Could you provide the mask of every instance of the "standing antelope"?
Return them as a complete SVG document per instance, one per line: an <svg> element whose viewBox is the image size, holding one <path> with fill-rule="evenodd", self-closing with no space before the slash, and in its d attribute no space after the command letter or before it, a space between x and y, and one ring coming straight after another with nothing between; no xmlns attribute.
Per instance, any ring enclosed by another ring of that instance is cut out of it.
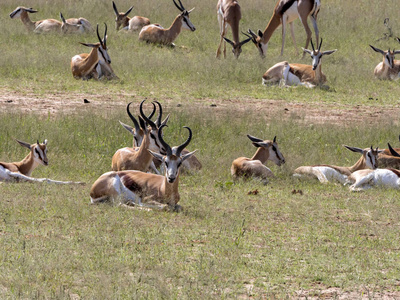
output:
<svg viewBox="0 0 400 300"><path fill-rule="evenodd" d="M374 74L376 78L381 79L395 80L399 79L400 73L400 60L395 60L395 55L400 53L399 49L396 52L393 48L393 51L390 51L390 48L386 51L381 50L370 45L370 46L374 51L379 53L383 55L383 61L378 64L375 68L374 70Z"/></svg>
<svg viewBox="0 0 400 300"><path fill-rule="evenodd" d="M283 83L285 85L302 85L308 87L314 87L317 85L322 86L326 81L326 77L321 68L321 60L322 56L331 54L337 51L337 49L328 51L320 51L322 43L322 38L318 50L315 50L311 40L313 51L304 48L303 51L309 53L312 59L312 65L298 64L290 64L286 61L281 62L276 64L266 71L263 76L262 81L264 85Z"/></svg>
<svg viewBox="0 0 400 300"><path fill-rule="evenodd" d="M258 148L256 152L252 158L240 157L234 160L231 167L231 173L234 178L245 177L256 177L261 178L265 185L268 183L268 178L274 176L271 170L264 165L269 159L279 166L285 163L285 159L281 153L278 147L276 140L276 135L273 140L264 140L248 135L246 136L251 140L253 145Z"/></svg>
<svg viewBox="0 0 400 300"><path fill-rule="evenodd" d="M101 39L98 31L98 24L96 30L96 31L99 42L94 44L80 43L85 46L93 48L90 53L83 53L72 57L71 62L71 69L73 76L77 79L82 78L83 80L87 80L93 78L99 79L103 76L112 77L116 77L110 65L111 64L111 60L108 54L107 49L106 43L107 37L107 26L105 23L105 30L104 37L105 38Z"/></svg>
<svg viewBox="0 0 400 300"><path fill-rule="evenodd" d="M362 155L358 161L354 165L349 167L345 167L332 165L325 165L303 166L297 168L294 172L293 176L298 177L303 177L303 175L315 177L322 183L327 183L334 180L338 181L343 184L344 184L348 176L354 172L360 170L369 168L370 169L377 169L377 156L380 151L377 147L375 150L372 147L363 149L344 145L348 150L358 153L361 153Z"/></svg>
<svg viewBox="0 0 400 300"><path fill-rule="evenodd" d="M180 146L171 148L163 139L162 134L162 128L167 125L162 125L158 132L158 137L161 143L166 150L166 156L149 150L152 155L165 163L165 176L135 171L111 171L100 176L94 183L91 189L90 195L92 204L110 200L114 201L117 197L121 198L121 202L127 204L132 204L136 206L149 207L160 209L164 209L168 207L178 210L181 208L177 204L180 199L178 188L179 182L179 169L183 162L191 156L195 151L182 155L182 150L190 143L192 136L192 132L189 127L185 127L189 132L189 138Z"/></svg>
<svg viewBox="0 0 400 300"><path fill-rule="evenodd" d="M132 5L125 13L122 13L118 12L116 5L114 1L112 1L113 7L114 12L116 16L115 23L116 21L116 31L117 29L117 32L122 25L122 30L133 31L137 31L141 29L145 26L150 24L150 20L147 18L139 16L133 16L135 17L129 19L128 14L132 11L133 7Z"/></svg>
<svg viewBox="0 0 400 300"><path fill-rule="evenodd" d="M307 35L305 47L307 49L311 39L312 33L307 22L307 18L310 17L314 28L317 44L319 40L319 32L317 24L317 15L320 9L320 0L278 0L271 18L267 26L264 31L258 30L258 35L249 29L248 32L251 36L253 42L256 46L262 58L265 57L269 41L272 35L277 28L282 24L282 41L281 56L283 54L286 32L286 23L290 24L291 33L297 54L298 52L294 34L293 21L299 17Z"/></svg>
<svg viewBox="0 0 400 300"><path fill-rule="evenodd" d="M12 12L8 15L13 19L20 18L23 23L28 30L36 33L53 32L60 32L62 24L60 21L53 19L48 19L37 21L31 21L29 17L28 13L35 13L39 11L30 8L22 7L18 7Z"/></svg>
<svg viewBox="0 0 400 300"><path fill-rule="evenodd" d="M226 58L226 41L232 46L232 52L237 59L242 51L241 47L245 44L251 40L251 38L249 38L240 42L239 39L239 22L241 18L241 9L239 3L235 0L219 0L217 6L217 10L218 20L220 28L220 42L217 50L216 57L219 58L221 54L221 50L222 42L224 45L223 54L224 52L224 58ZM232 41L225 37L227 30L227 25L230 25L232 32L233 37L233 41Z"/></svg>
<svg viewBox="0 0 400 300"><path fill-rule="evenodd" d="M139 34L139 41L145 41L148 43L153 43L172 46L173 47L175 46L173 42L177 38L180 33L182 29L188 29L192 31L196 30L194 25L190 22L189 15L194 8L188 11L184 8L180 0L178 0L180 5L179 5L173 0L175 5L181 12L175 19L172 24L167 30L158 25L154 24L148 25L142 28Z"/></svg>
<svg viewBox="0 0 400 300"><path fill-rule="evenodd" d="M94 31L90 23L87 19L83 18L70 18L66 20L65 19L61 12L60 13L60 17L62 21L61 30L62 33L81 33L90 32Z"/></svg>
<svg viewBox="0 0 400 300"><path fill-rule="evenodd" d="M35 178L31 177L31 174L36 167L40 165L48 166L47 149L47 139L42 143L37 142L36 144L30 144L19 140L15 140L22 146L30 150L30 152L22 161L9 163L4 162L0 162L0 182L17 182L21 181L36 182L43 182L59 184L84 184L80 182L58 181L45 178Z"/></svg>

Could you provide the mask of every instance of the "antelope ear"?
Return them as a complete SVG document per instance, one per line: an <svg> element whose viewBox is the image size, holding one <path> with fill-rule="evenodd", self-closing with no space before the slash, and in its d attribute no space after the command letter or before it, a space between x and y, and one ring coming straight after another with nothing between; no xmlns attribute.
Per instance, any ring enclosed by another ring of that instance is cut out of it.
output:
<svg viewBox="0 0 400 300"><path fill-rule="evenodd" d="M321 54L324 55L329 55L337 51L337 49L333 49L335 50L330 50L322 52Z"/></svg>
<svg viewBox="0 0 400 300"><path fill-rule="evenodd" d="M132 11L133 7L132 5L124 14L124 16L126 16Z"/></svg>
<svg viewBox="0 0 400 300"><path fill-rule="evenodd" d="M120 124L133 135L134 134L133 129L134 128L130 126L121 122L120 120L119 122Z"/></svg>
<svg viewBox="0 0 400 300"><path fill-rule="evenodd" d="M16 141L23 147L27 147L25 148L31 149L31 145L30 144L16 139Z"/></svg>
<svg viewBox="0 0 400 300"><path fill-rule="evenodd" d="M46 138L43 143L45 145L47 145L48 141Z"/></svg>
<svg viewBox="0 0 400 300"><path fill-rule="evenodd" d="M258 35L261 39L263 37L263 33L259 28L258 33Z"/></svg>
<svg viewBox="0 0 400 300"><path fill-rule="evenodd" d="M305 52L311 55L312 53L312 51L308 49L302 48L303 52Z"/></svg>
<svg viewBox="0 0 400 300"><path fill-rule="evenodd" d="M380 49L373 47L375 46L369 45L374 51L379 53L383 55L385 55L384 51Z"/></svg>
<svg viewBox="0 0 400 300"><path fill-rule="evenodd" d="M181 157L182 161L186 160L187 159L193 155L197 150L197 149L193 151L186 154L182 156Z"/></svg>
<svg viewBox="0 0 400 300"><path fill-rule="evenodd" d="M152 151L148 149L149 153L154 157L160 161L164 161L165 156L159 153L155 152Z"/></svg>
<svg viewBox="0 0 400 300"><path fill-rule="evenodd" d="M348 145L343 145L344 147L351 151L358 153L363 153L364 150L360 148L347 146Z"/></svg>
<svg viewBox="0 0 400 300"><path fill-rule="evenodd" d="M88 47L94 48L98 47L98 44L94 44L84 43L80 42L80 44L81 44Z"/></svg>

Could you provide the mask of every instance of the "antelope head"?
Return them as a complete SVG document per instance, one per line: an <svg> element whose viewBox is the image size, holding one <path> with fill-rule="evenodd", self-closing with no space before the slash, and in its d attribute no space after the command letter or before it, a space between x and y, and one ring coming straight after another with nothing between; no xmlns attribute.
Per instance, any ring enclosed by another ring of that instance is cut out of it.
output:
<svg viewBox="0 0 400 300"><path fill-rule="evenodd" d="M98 52L99 61L105 62L109 64L111 64L111 60L108 54L107 50L106 40L107 42L107 25L105 22L105 30L104 37L102 40L99 34L98 28L99 28L98 24L97 23L96 31L99 42L94 44L84 43L79 43L87 47L96 48Z"/></svg>
<svg viewBox="0 0 400 300"><path fill-rule="evenodd" d="M373 169L377 169L378 167L377 157L379 153L383 152L383 150L378 150L378 146L374 151L373 147L363 149L355 147L351 147L346 145L344 145L344 147L351 151L362 154L364 158L367 168Z"/></svg>
<svg viewBox="0 0 400 300"><path fill-rule="evenodd" d="M315 70L316 70L319 65L320 65L322 56L327 55L329 55L337 51L337 49L333 50L325 51L320 51L322 44L322 39L321 37L321 41L317 50L315 50L312 40L311 38L312 52L311 50L302 48L304 52L305 52L311 55L312 61L312 69Z"/></svg>
<svg viewBox="0 0 400 300"><path fill-rule="evenodd" d="M242 46L247 43L253 38L249 37L246 39L242 41L237 44L234 42L225 37L223 37L225 41L229 43L232 47L232 52L234 55L236 59L238 59L242 51Z"/></svg>
<svg viewBox="0 0 400 300"><path fill-rule="evenodd" d="M265 58L268 47L268 43L262 43L263 39L263 32L260 30L258 30L258 34L256 34L250 29L248 29L248 33L249 35L246 34L252 41L255 45L259 52L259 53L262 58Z"/></svg>
<svg viewBox="0 0 400 300"><path fill-rule="evenodd" d="M116 30L118 31L121 26L125 27L129 25L129 19L128 14L132 11L133 7L132 5L125 13L119 13L117 9L116 5L114 1L112 1L113 7L114 12L116 16L115 23L116 21Z"/></svg>
<svg viewBox="0 0 400 300"><path fill-rule="evenodd" d="M184 126L189 132L189 137L182 145L171 148L163 139L162 134L162 128L167 125L162 125L159 129L158 133L158 137L161 143L166 150L166 156L149 150L150 153L156 158L164 163L166 167L166 171L165 175L168 183L174 183L179 174L179 169L181 166L183 161L187 159L193 155L197 150L188 153L184 155L181 155L182 150L187 147L191 140L192 136L192 130L188 127Z"/></svg>
<svg viewBox="0 0 400 300"><path fill-rule="evenodd" d="M16 139L16 140L21 146L26 148L30 150L33 158L36 163L41 164L45 166L48 166L47 150L47 140L46 138L42 144L40 144L38 140L36 144L30 144Z"/></svg>
<svg viewBox="0 0 400 300"><path fill-rule="evenodd" d="M395 51L397 50L390 51L390 47L387 51L384 51L375 47L371 45L369 45L374 51L379 53L383 55L384 59L384 64L390 68L391 69L393 68L394 64L394 62L395 54L399 54L400 52L399 50Z"/></svg>
<svg viewBox="0 0 400 300"><path fill-rule="evenodd" d="M181 12L180 16L182 19L182 28L194 31L196 30L195 26L193 25L189 18L189 14L195 9L193 8L188 11L184 8L181 2L181 0L177 0L179 1L179 5L177 4L175 0L173 0L173 1L175 5Z"/></svg>
<svg viewBox="0 0 400 300"><path fill-rule="evenodd" d="M38 11L31 8L19 7L17 7L14 11L9 14L10 18L14 19L15 18L20 18L22 13L25 12L30 13L34 13L38 12Z"/></svg>
<svg viewBox="0 0 400 300"><path fill-rule="evenodd" d="M263 140L250 135L246 135L252 142L255 147L260 147L264 149L269 153L269 158L267 159L273 161L276 165L280 166L285 163L285 159L278 147L278 145L276 141L276 135L273 140L274 141L267 140Z"/></svg>
<svg viewBox="0 0 400 300"><path fill-rule="evenodd" d="M84 31L84 27L80 24L73 24L67 23L62 13L60 11L60 17L62 21L61 30L61 32L65 34L72 33L79 33L77 32L83 33Z"/></svg>

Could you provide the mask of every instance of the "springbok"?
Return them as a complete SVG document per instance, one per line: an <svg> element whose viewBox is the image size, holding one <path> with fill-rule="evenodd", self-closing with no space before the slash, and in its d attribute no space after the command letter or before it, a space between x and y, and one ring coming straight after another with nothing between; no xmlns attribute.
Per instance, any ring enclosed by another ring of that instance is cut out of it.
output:
<svg viewBox="0 0 400 300"><path fill-rule="evenodd" d="M37 13L38 11L32 8L28 8L20 6L18 7L12 12L8 15L13 19L20 18L23 23L28 30L36 33L55 32L60 32L62 24L60 21L53 19L48 19L37 21L31 21L28 13Z"/></svg>
<svg viewBox="0 0 400 300"><path fill-rule="evenodd" d="M66 20L65 19L61 12L60 13L60 17L62 21L61 30L62 33L80 33L93 32L93 29L90 23L87 19L83 18L70 18Z"/></svg>
<svg viewBox="0 0 400 300"><path fill-rule="evenodd" d="M178 0L180 5L179 5L173 0L175 5L181 12L175 19L170 27L167 29L162 28L159 24L153 24L143 27L139 34L139 41L145 41L148 43L153 43L171 46L174 47L174 41L180 33L182 29L188 29L192 31L196 30L189 18L190 13L194 8L188 11L184 8L180 0Z"/></svg>
<svg viewBox="0 0 400 300"><path fill-rule="evenodd" d="M105 30L104 37L105 38L101 39L98 31L98 25L97 25L96 31L99 42L94 44L80 43L85 46L92 48L91 53L83 53L72 57L71 62L71 70L74 78L79 79L87 80L93 78L98 79L105 75L108 78L112 77L116 77L110 65L111 64L111 60L108 54L106 42L107 38L107 26L105 23Z"/></svg>
<svg viewBox="0 0 400 300"><path fill-rule="evenodd" d="M265 57L269 41L272 35L277 28L282 24L282 41L281 56L283 54L286 32L286 23L290 24L291 33L296 52L298 52L294 34L293 21L299 17L307 35L306 43L304 48L308 48L309 43L311 39L312 33L307 22L307 18L310 17L314 28L317 44L319 40L319 32L317 24L317 15L320 9L320 0L278 0L274 9L273 15L264 31L258 30L258 36L253 31L249 29L248 32L251 36L252 40L263 59Z"/></svg>
<svg viewBox="0 0 400 300"><path fill-rule="evenodd" d="M132 11L133 7L132 5L125 13L122 13L118 12L116 5L114 1L112 1L113 7L114 12L116 16L115 23L116 21L116 30L118 31L121 26L122 26L121 30L133 31L137 31L141 29L145 26L150 24L150 20L147 18L139 16L133 16L135 17L129 19L128 14Z"/></svg>
<svg viewBox="0 0 400 300"><path fill-rule="evenodd" d="M106 201L114 201L119 197L122 204L129 204L141 207L146 207L160 209L171 208L178 211L182 208L177 204L180 199L178 188L179 182L179 170L182 162L189 158L195 151L182 155L182 150L190 143L192 136L192 132L189 127L183 127L188 129L189 133L189 137L182 145L171 148L164 140L162 136L162 128L167 125L162 125L158 132L158 137L161 143L166 150L166 155L161 154L149 151L153 156L162 161L165 165L165 176L129 170L127 171L114 171L108 172L100 176L94 183L90 192L90 197L93 204Z"/></svg>
<svg viewBox="0 0 400 300"><path fill-rule="evenodd" d="M266 185L268 182L268 178L274 176L272 171L264 165L269 159L279 166L285 163L285 159L281 153L278 147L275 136L273 140L263 140L250 135L246 136L251 140L253 145L258 148L252 158L240 157L236 159L232 162L231 171L231 175L236 179L240 177L255 177L260 178Z"/></svg>
<svg viewBox="0 0 400 300"><path fill-rule="evenodd" d="M224 52L224 58L226 58L226 41L232 46L232 51L235 57L238 58L242 51L241 47L245 44L251 40L251 38L241 41L239 41L239 24L241 17L241 9L239 4L237 0L219 0L217 6L217 11L218 19L220 30L220 42L217 50L216 57L219 58L221 54L221 50L222 42L224 45L223 54ZM225 37L227 30L227 25L230 25L232 32L233 37L233 41L232 41Z"/></svg>
<svg viewBox="0 0 400 300"><path fill-rule="evenodd" d="M378 64L375 68L374 70L374 74L376 78L381 79L395 80L399 79L400 73L400 60L395 60L395 55L400 53L399 49L396 52L393 48L393 51L390 51L390 47L387 51L384 51L375 47L371 45L370 46L374 51L379 53L383 55L383 61Z"/></svg>
<svg viewBox="0 0 400 300"><path fill-rule="evenodd" d="M134 133L134 139L138 141L139 146L132 148L127 147L117 150L112 159L112 171L137 170L147 172L153 161L153 157L148 150L152 150L158 152L162 151L158 145L157 140L150 139L150 132L153 130L158 131L157 125L144 115L142 106L145 100L143 100L140 105L140 111L141 117L139 117L140 125L130 112L129 107L132 102L127 105L127 112L134 124L136 133ZM145 120L151 127L149 130L143 120ZM155 106L153 102L153 113L154 115ZM153 169L158 173L158 172L153 165Z"/></svg>
<svg viewBox="0 0 400 300"><path fill-rule="evenodd" d="M48 166L47 149L47 139L42 143L37 142L36 144L30 144L19 140L15 140L22 146L30 150L30 152L22 161L9 163L4 162L0 162L0 182L18 182L22 181L33 182L42 182L58 184L85 184L80 182L62 181L58 181L45 178L35 178L31 177L31 173L35 170L34 169L40 165Z"/></svg>
<svg viewBox="0 0 400 300"><path fill-rule="evenodd" d="M322 183L327 183L334 180L338 181L343 184L344 184L348 176L354 172L359 170L368 169L376 169L378 165L377 162L377 158L379 151L377 147L375 150L372 147L363 149L355 147L344 145L344 147L353 152L360 153L363 155L360 158L353 166L347 167L331 165L325 165L303 166L296 168L293 175L295 177L303 177L303 175L315 177Z"/></svg>
<svg viewBox="0 0 400 300"><path fill-rule="evenodd" d="M318 85L321 86L326 82L326 77L321 68L321 60L322 56L332 54L338 50L320 51L322 43L322 38L318 50L315 50L311 40L313 51L304 48L303 51L310 54L312 59L312 65L298 64L290 64L286 61L277 63L265 72L262 78L263 85L280 84L291 86L292 85L300 85L313 88Z"/></svg>

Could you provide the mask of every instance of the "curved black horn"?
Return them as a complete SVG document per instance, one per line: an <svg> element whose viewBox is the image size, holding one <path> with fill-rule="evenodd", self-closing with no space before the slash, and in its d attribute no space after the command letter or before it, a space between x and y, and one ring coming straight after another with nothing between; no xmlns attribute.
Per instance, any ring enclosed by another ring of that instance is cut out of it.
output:
<svg viewBox="0 0 400 300"><path fill-rule="evenodd" d="M147 100L145 99L141 102L140 107L140 113L142 118L150 125L153 130L157 130L157 128L156 124L147 117L144 115L143 108L142 109L143 103Z"/></svg>
<svg viewBox="0 0 400 300"><path fill-rule="evenodd" d="M172 150L170 146L163 140L162 133L162 128L166 127L168 125L163 125L159 128L158 133L158 137L160 142L165 149L166 151L167 156L171 156L172 154Z"/></svg>
<svg viewBox="0 0 400 300"><path fill-rule="evenodd" d="M127 110L128 115L134 124L136 132L140 131L140 127L139 124L132 114L131 114L129 109L130 105L131 104L134 102L130 102L127 106L126 110Z"/></svg>
<svg viewBox="0 0 400 300"><path fill-rule="evenodd" d="M185 128L187 128L189 132L189 136L187 140L181 145L177 147L175 155L179 157L183 149L190 143L192 136L192 132L190 128L186 126L182 127Z"/></svg>
<svg viewBox="0 0 400 300"><path fill-rule="evenodd" d="M183 11L181 7L179 6L178 5L175 1L176 0L173 0L174 3L177 8L181 11Z"/></svg>
<svg viewBox="0 0 400 300"><path fill-rule="evenodd" d="M99 34L98 29L99 29L99 25L97 23L96 30L97 36L100 43L102 43L102 41Z"/></svg>
<svg viewBox="0 0 400 300"><path fill-rule="evenodd" d="M323 39L321 38L319 46L318 51L320 51L322 44Z"/></svg>
<svg viewBox="0 0 400 300"><path fill-rule="evenodd" d="M154 102L155 103L158 105L159 109L159 113L156 123L157 127L160 127L162 123L162 108L161 104L157 101L154 101L152 102L154 106Z"/></svg>
<svg viewBox="0 0 400 300"><path fill-rule="evenodd" d="M119 16L119 13L117 9L116 5L114 1L112 1L114 11L117 17Z"/></svg>
<svg viewBox="0 0 400 300"><path fill-rule="evenodd" d="M276 135L273 140L273 143L276 143Z"/></svg>
<svg viewBox="0 0 400 300"><path fill-rule="evenodd" d="M390 152L392 156L399 157L400 157L400 154L392 148L392 147L388 142L388 147Z"/></svg>
<svg viewBox="0 0 400 300"><path fill-rule="evenodd" d="M156 107L154 103L152 103L153 105L153 110L148 116L149 119L151 119L154 115L156 111Z"/></svg>
<svg viewBox="0 0 400 300"><path fill-rule="evenodd" d="M105 27L105 30L103 42L104 46L106 46L107 34L107 25L108 24L104 23Z"/></svg>
<svg viewBox="0 0 400 300"><path fill-rule="evenodd" d="M311 43L313 51L315 51L315 49L311 38L310 42L311 40Z"/></svg>

